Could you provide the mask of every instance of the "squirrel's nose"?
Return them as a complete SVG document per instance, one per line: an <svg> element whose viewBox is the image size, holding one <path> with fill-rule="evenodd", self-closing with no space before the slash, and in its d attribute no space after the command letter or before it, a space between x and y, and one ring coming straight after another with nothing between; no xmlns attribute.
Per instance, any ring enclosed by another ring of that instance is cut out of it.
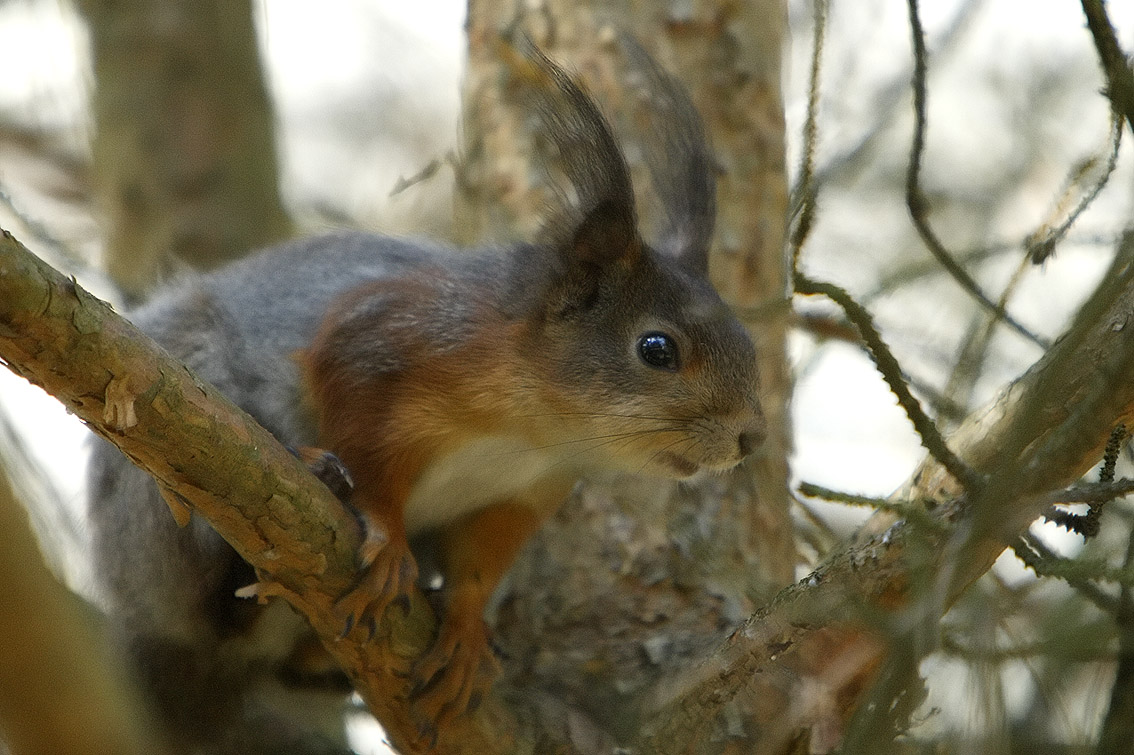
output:
<svg viewBox="0 0 1134 755"><path fill-rule="evenodd" d="M738 440L738 447L741 459L749 456L761 446L765 439L766 434L763 423L752 425L739 433Z"/></svg>

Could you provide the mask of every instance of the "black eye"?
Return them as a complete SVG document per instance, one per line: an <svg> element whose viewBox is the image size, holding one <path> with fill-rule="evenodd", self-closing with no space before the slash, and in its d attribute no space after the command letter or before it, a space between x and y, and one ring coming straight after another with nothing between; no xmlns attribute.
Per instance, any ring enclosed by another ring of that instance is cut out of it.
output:
<svg viewBox="0 0 1134 755"><path fill-rule="evenodd" d="M638 354L642 361L651 367L673 371L678 370L678 352L676 342L669 336L662 333L647 333L639 338L637 345Z"/></svg>

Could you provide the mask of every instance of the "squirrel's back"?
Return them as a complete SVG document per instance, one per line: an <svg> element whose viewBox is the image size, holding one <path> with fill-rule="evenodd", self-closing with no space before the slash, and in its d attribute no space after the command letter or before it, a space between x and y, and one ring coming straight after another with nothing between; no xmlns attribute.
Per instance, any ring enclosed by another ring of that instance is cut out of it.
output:
<svg viewBox="0 0 1134 755"><path fill-rule="evenodd" d="M419 712L435 724L470 707L491 678L492 652L482 623L483 608L524 541L559 504L580 474L598 470L654 473L678 479L729 468L754 451L763 433L753 344L707 279L714 206L712 158L693 108L673 81L648 64L644 70L664 123L652 163L655 185L668 213L661 237L648 244L640 232L629 172L616 141L592 100L561 70L536 53L518 77L536 89L538 112L574 197L536 242L461 252L440 244L357 233L339 233L280 245L223 270L172 285L131 316L142 329L291 447L320 446L339 457L355 482L350 502L366 528L358 583L337 603L346 613L344 631L374 629L388 606L401 602L418 571L408 537L432 538L447 600L436 643L413 670ZM199 517L179 529L151 480L108 444L99 441L91 466L91 516L97 560L122 640L167 720L192 740L244 705L251 682L286 666L304 627L299 621L266 627L267 613L234 598L235 589L255 580L250 567Z"/></svg>
<svg viewBox="0 0 1134 755"><path fill-rule="evenodd" d="M233 265L213 273L188 276L167 286L148 303L129 314L130 320L172 354L255 417L287 446L314 445L314 429L301 410L300 377L296 355L309 344L332 302L349 290L371 281L404 277L412 270L442 263L456 252L443 244L346 231L296 240L258 252Z"/></svg>

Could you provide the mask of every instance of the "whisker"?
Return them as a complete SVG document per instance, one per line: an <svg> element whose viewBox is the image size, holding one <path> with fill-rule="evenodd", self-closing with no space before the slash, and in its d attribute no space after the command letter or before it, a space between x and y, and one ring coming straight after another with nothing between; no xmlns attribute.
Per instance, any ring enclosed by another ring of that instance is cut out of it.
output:
<svg viewBox="0 0 1134 755"><path fill-rule="evenodd" d="M528 447L482 455L481 458L497 458L536 451L547 450L580 443L599 441L594 447L598 447L608 442L613 442L623 439L631 439L648 435L655 434L678 432L684 432L686 428L675 426L669 427L664 426L653 428L648 428L604 435L589 436L537 446Z"/></svg>
<svg viewBox="0 0 1134 755"><path fill-rule="evenodd" d="M608 443L614 443L624 439L627 443L643 436L666 433L687 433L686 427L675 425L661 425L638 430L634 430L606 435L589 435L580 438L535 446L491 453L482 453L480 458L487 459L495 459L538 451L542 451L569 446L580 443L593 443L571 455L564 457L564 460L573 459L589 451L603 446Z"/></svg>
<svg viewBox="0 0 1134 755"><path fill-rule="evenodd" d="M550 412L552 413L530 414L520 415L524 418L531 419L572 417L595 418L607 418L636 419L669 422L674 421L688 423L694 422L702 418L695 414L671 416L657 416L649 414L609 412Z"/></svg>
<svg viewBox="0 0 1134 755"><path fill-rule="evenodd" d="M555 463L551 466L558 466L582 455L603 447L621 442L620 449L638 438L654 433L643 431L641 432L624 434L620 437L613 437L587 447L565 457ZM665 432L683 432L683 429L666 430ZM695 440L695 438L687 438L683 440ZM680 437L675 443L683 441Z"/></svg>
<svg viewBox="0 0 1134 755"><path fill-rule="evenodd" d="M685 442L689 448L693 446L699 441L695 435L690 435L685 438L680 438L655 451L635 472L640 473L661 454L669 450L680 443Z"/></svg>

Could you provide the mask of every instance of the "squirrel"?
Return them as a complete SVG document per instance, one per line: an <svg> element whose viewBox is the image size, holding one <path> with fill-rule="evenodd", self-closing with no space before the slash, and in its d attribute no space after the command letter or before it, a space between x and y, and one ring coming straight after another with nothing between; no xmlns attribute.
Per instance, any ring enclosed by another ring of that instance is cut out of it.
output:
<svg viewBox="0 0 1134 755"><path fill-rule="evenodd" d="M435 242L350 232L292 241L167 289L130 316L139 327L247 411L288 447L325 449L342 463L354 486L340 486L365 527L357 583L341 600L345 632L368 632L419 576L414 553L420 546L435 554L443 582L441 617L436 642L412 667L415 711L433 728L474 707L492 678L494 659L483 617L486 604L521 547L584 475L611 470L684 479L733 467L760 446L764 432L753 343L706 278L715 209L713 160L698 117L681 86L651 62L641 67L660 117L651 162L654 190L665 206L666 223L651 245L640 234L629 169L609 126L583 87L539 52L530 51L525 69L542 128L573 194L534 242L461 250ZM171 518L153 481L113 447L97 440L89 473L95 563L122 648L175 740L191 752L269 752L271 739L288 752L349 752L334 730L335 708L301 704L315 723L282 713L265 689L325 676L330 699L342 701L346 678L304 668L299 649L311 638L298 617L234 597L235 590L256 580L251 568L197 515L181 528Z"/></svg>

